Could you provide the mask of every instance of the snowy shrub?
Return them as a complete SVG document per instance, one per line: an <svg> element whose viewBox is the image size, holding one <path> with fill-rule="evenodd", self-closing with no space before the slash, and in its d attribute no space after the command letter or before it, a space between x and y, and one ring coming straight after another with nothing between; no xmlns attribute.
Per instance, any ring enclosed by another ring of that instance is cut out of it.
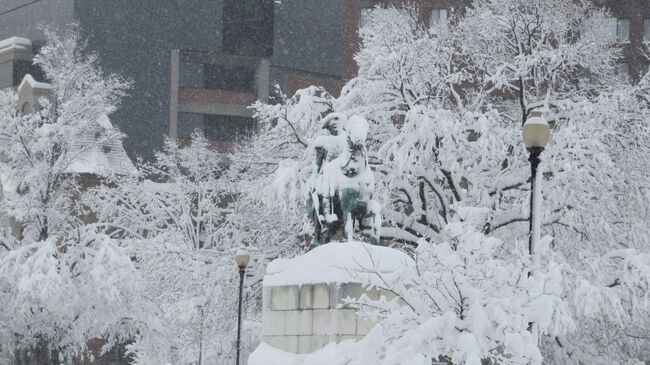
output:
<svg viewBox="0 0 650 365"><path fill-rule="evenodd" d="M354 347L349 355L355 364L430 364L432 360L447 359L456 364L481 364L481 359L500 364L542 364L542 357L536 334L556 336L567 333L575 328L568 304L563 299L563 279L559 264L546 260L541 267L534 268L525 251L525 245L518 245L514 256L507 254L502 241L487 237L467 224L454 223L447 226L450 241L433 244L422 239L416 251L416 268L404 270L395 281L387 281L379 274L370 277L367 286L390 290L397 295L396 299L375 301L366 298L348 303L360 309L361 315L378 322L367 337ZM550 241L550 237L546 237L544 242Z"/></svg>

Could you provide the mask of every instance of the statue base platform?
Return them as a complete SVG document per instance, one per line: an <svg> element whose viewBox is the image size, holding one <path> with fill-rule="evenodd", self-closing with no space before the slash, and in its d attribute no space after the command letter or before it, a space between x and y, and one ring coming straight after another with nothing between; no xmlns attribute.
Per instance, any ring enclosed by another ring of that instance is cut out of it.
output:
<svg viewBox="0 0 650 365"><path fill-rule="evenodd" d="M337 344L349 340L361 340L375 324L358 316L356 310L345 305L345 298L357 299L364 295L377 300L382 296L389 300L395 297L393 293L379 289L366 289L363 284L367 282L370 276L380 273L384 277L398 274L399 270L407 266L413 265L413 261L404 253L394 249L357 242L334 242L317 247L304 255L289 259L278 259L269 264L263 286L263 343L258 350L273 348L289 354L309 354L320 350L333 343ZM264 365L273 363L257 361L254 352L251 356L251 365Z"/></svg>

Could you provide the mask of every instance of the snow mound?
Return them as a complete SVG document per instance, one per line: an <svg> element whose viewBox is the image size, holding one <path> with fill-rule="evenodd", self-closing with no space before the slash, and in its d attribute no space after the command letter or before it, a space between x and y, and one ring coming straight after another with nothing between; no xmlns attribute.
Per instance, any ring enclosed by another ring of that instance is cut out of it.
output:
<svg viewBox="0 0 650 365"><path fill-rule="evenodd" d="M384 277L398 274L402 269L415 267L415 263L409 256L402 252L391 248L372 245L365 243L353 241L349 242L333 242L319 246L304 255L295 257L291 259L280 258L273 261L268 265L263 284L265 287L322 283L364 283L369 277L379 273Z"/></svg>
<svg viewBox="0 0 650 365"><path fill-rule="evenodd" d="M338 344L331 343L322 349L310 354L296 354L283 351L275 348L263 342L262 342L250 356L248 360L248 365L341 365L345 364L347 360L341 355L349 348L355 344L355 340L345 340Z"/></svg>

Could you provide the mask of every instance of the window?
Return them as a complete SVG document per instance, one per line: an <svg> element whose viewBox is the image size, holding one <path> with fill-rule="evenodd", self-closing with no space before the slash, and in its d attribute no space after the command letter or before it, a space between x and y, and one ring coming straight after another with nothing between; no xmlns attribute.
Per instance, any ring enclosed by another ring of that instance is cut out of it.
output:
<svg viewBox="0 0 650 365"><path fill-rule="evenodd" d="M364 8L362 9L361 9L359 25L359 28L363 28L367 26L370 20L372 12L375 8Z"/></svg>
<svg viewBox="0 0 650 365"><path fill-rule="evenodd" d="M618 19L617 24L617 34L616 32L618 42L629 42L630 20L628 19Z"/></svg>
<svg viewBox="0 0 650 365"><path fill-rule="evenodd" d="M646 42L650 42L650 19L645 19L644 22L644 41Z"/></svg>
<svg viewBox="0 0 650 365"><path fill-rule="evenodd" d="M433 9L431 15L430 22L430 26L431 28L438 27L446 27L448 19L448 13L447 9Z"/></svg>
<svg viewBox="0 0 650 365"><path fill-rule="evenodd" d="M627 81L629 77L629 64L624 62L617 64L616 69L616 74L619 78L619 79L623 81Z"/></svg>
<svg viewBox="0 0 650 365"><path fill-rule="evenodd" d="M617 20L615 19L611 19L608 21L607 28L607 41L611 43L615 43L617 40Z"/></svg>
<svg viewBox="0 0 650 365"><path fill-rule="evenodd" d="M32 113L33 110L30 103L28 102L26 102L22 105L21 110L22 114L27 114Z"/></svg>
<svg viewBox="0 0 650 365"><path fill-rule="evenodd" d="M178 139L189 139L195 131L201 131L208 140L213 141L236 141L249 136L255 131L255 121L249 117L245 117L191 113L181 113L178 114Z"/></svg>
<svg viewBox="0 0 650 365"><path fill-rule="evenodd" d="M218 115L205 115L204 120L204 126L203 131L205 136L208 140L219 141L235 141L243 137L247 137L251 135L255 128L255 123L252 118Z"/></svg>
<svg viewBox="0 0 650 365"><path fill-rule="evenodd" d="M612 19L608 25L608 41L613 43L618 42L629 42L630 19Z"/></svg>
<svg viewBox="0 0 650 365"><path fill-rule="evenodd" d="M372 14L376 11L387 11L396 10L400 17L405 16L410 16L409 10L404 8L391 9L377 8L362 8L361 11L359 21L359 28L366 27L370 22L372 18Z"/></svg>
<svg viewBox="0 0 650 365"><path fill-rule="evenodd" d="M224 90L240 92L254 92L256 88L255 69L249 66L243 65L217 65L209 64L205 66L204 76L205 74L204 85L205 89L218 90Z"/></svg>
<svg viewBox="0 0 650 365"><path fill-rule="evenodd" d="M203 61L196 60L196 62L189 61L180 63L179 72L179 86L183 88L193 88L215 90L223 90L239 92L255 92L257 87L256 80L256 66L251 65L232 62L227 59L225 63L199 63Z"/></svg>

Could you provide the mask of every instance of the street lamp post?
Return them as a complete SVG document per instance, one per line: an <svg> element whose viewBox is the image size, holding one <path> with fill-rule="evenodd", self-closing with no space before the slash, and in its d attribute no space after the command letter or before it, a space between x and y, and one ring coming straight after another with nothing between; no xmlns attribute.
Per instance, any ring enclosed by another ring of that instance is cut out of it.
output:
<svg viewBox="0 0 650 365"><path fill-rule="evenodd" d="M529 117L523 126L522 133L523 139L529 153L529 158L531 169L531 185L530 206L529 229L529 253L532 257L535 252L535 246L540 227L540 217L537 216L537 206L540 202L536 201L538 197L537 169L540 162L540 155L546 146L550 138L550 128L546 120L542 116L541 111L532 111Z"/></svg>
<svg viewBox="0 0 650 365"><path fill-rule="evenodd" d="M235 259L237 265L239 269L240 280L239 283L238 311L238 325L237 329L236 352L236 365L240 364L241 340L242 312L243 287L245 271L250 259L249 252L244 248L240 248L237 252Z"/></svg>

